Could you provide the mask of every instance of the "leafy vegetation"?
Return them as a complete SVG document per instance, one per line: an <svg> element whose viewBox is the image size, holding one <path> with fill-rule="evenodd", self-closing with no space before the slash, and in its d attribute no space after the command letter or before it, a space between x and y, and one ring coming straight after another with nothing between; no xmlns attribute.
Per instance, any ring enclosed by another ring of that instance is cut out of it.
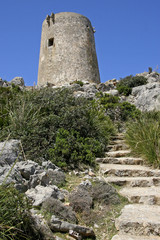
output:
<svg viewBox="0 0 160 240"><path fill-rule="evenodd" d="M121 78L119 82L116 87L120 94L122 94L126 96L130 95L133 87L137 87L138 86L147 84L147 79L145 77L141 76L135 76L131 75L124 78Z"/></svg>
<svg viewBox="0 0 160 240"><path fill-rule="evenodd" d="M0 239L4 239L5 240L9 239L16 240L27 239L25 240L37 239L37 238L32 230L31 224L31 220L29 216L30 205L27 199L24 195L24 194L19 193L12 185L7 186L1 185L0 188Z"/></svg>
<svg viewBox="0 0 160 240"><path fill-rule="evenodd" d="M120 102L120 98L116 96L114 96L107 94L99 93L97 96L99 99L101 105L103 105L107 115L114 121L124 122L128 120L130 118L134 119L135 118L140 114L140 111L137 109L136 109L135 105L133 105L127 102Z"/></svg>
<svg viewBox="0 0 160 240"><path fill-rule="evenodd" d="M113 125L109 117L105 116L105 113L103 109L97 102L88 100L84 98L75 98L70 90L66 89L53 90L48 88L37 91L30 91L11 95L11 100L9 97L10 95L4 91L4 95L2 99L8 99L1 103L1 108L6 110L6 122L1 122L1 132L0 139L3 140L10 134L11 138L21 139L22 144L27 158L37 161L41 158L49 158L55 162L60 164L60 166L65 166L72 163L78 166L78 162L85 162L83 163L94 165L94 159L98 156L103 156L104 151L110 136L114 131ZM4 115L4 110L1 114L2 118ZM7 90L11 94L9 87Z"/></svg>
<svg viewBox="0 0 160 240"><path fill-rule="evenodd" d="M74 84L79 84L81 87L85 84L81 81L77 80L75 82L74 80L71 84L71 85Z"/></svg>
<svg viewBox="0 0 160 240"><path fill-rule="evenodd" d="M139 116L136 120L129 121L127 128L126 137L126 139L128 143L133 151L135 153L142 156L142 157L148 161L148 163L153 165L157 167L160 167L160 112L147 112L149 113L144 113Z"/></svg>

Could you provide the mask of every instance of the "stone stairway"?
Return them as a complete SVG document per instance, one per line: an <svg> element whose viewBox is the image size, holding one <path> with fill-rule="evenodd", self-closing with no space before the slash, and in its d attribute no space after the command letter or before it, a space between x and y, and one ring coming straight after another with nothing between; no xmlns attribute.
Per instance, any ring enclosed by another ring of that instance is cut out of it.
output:
<svg viewBox="0 0 160 240"><path fill-rule="evenodd" d="M125 143L123 134L119 134L113 138L108 148L109 151L106 153L106 157L97 159L100 165L100 170L103 175L105 180L109 183L112 183L122 187L119 192L122 196L127 197L131 204L126 205L122 210L120 216L116 219L115 224L118 231L118 235L113 236L112 240L160 240L160 170L154 169L143 165L143 159L134 157L131 157L131 151Z"/></svg>

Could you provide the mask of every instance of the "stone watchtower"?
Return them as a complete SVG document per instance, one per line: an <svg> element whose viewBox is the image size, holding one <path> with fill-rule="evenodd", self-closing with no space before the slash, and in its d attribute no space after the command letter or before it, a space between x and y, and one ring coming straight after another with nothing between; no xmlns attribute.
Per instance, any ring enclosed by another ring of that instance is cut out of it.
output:
<svg viewBox="0 0 160 240"><path fill-rule="evenodd" d="M39 62L38 81L38 86L41 86L47 83L51 83L57 86L63 85L77 80L81 81L85 80L90 82L99 83L100 79L95 47L94 34L94 30L89 20L85 17L79 14L75 13L65 12L61 12L63 13L53 14L53 13L44 20L42 27L41 43L40 52Z"/></svg>

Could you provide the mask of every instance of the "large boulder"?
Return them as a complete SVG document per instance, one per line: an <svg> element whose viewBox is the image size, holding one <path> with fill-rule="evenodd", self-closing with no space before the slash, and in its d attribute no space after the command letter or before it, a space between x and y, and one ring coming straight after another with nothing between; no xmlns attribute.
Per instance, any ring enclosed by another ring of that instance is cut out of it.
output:
<svg viewBox="0 0 160 240"><path fill-rule="evenodd" d="M160 82L152 82L154 83L149 83L145 85L139 86L132 89L132 93L130 97L129 95L128 101L133 104L139 109L142 111L150 111L155 110L159 111L160 109Z"/></svg>

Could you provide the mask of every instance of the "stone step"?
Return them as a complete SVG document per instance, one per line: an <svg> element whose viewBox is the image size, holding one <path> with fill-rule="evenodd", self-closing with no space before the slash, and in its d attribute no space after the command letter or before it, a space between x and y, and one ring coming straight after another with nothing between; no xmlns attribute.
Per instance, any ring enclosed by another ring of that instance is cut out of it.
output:
<svg viewBox="0 0 160 240"><path fill-rule="evenodd" d="M121 157L117 158L111 157L107 157L105 158L97 158L96 161L99 162L105 163L116 164L120 164L135 165L142 165L143 163L143 159L134 157Z"/></svg>
<svg viewBox="0 0 160 240"><path fill-rule="evenodd" d="M139 165L130 165L112 164L106 164L100 163L99 166L100 166L100 170L102 174L105 174L109 176L115 176L122 177L126 176L133 177L150 177L148 176L160 177L160 170L155 170L148 167L143 166Z"/></svg>
<svg viewBox="0 0 160 240"><path fill-rule="evenodd" d="M127 234L139 236L142 235L146 236L150 236L154 237L152 238L153 240L155 236L160 236L160 208L159 206L155 206L138 204L134 204L130 205L127 205L123 208L121 212L122 212L121 216L117 218L115 224L118 231L119 229L119 234Z"/></svg>
<svg viewBox="0 0 160 240"><path fill-rule="evenodd" d="M156 205L154 204L160 205L160 187L158 186L153 186L151 187L134 187L136 188L127 187L120 190L119 193L123 196L127 197L130 202L137 203L141 203L151 205Z"/></svg>
<svg viewBox="0 0 160 240"><path fill-rule="evenodd" d="M124 134L118 134L114 136L111 136L111 140L124 140Z"/></svg>
<svg viewBox="0 0 160 240"><path fill-rule="evenodd" d="M124 186L124 185L132 187L147 187L156 186L160 186L160 176L159 178L157 177L109 177L105 178L105 180L106 182L120 186Z"/></svg>
<svg viewBox="0 0 160 240"><path fill-rule="evenodd" d="M112 150L113 151L124 150L128 150L129 148L129 146L124 143L117 143L119 144L109 145L108 144L107 149L111 151Z"/></svg>
<svg viewBox="0 0 160 240"><path fill-rule="evenodd" d="M160 237L156 236L135 236L129 235L125 234L127 235L116 235L111 239L114 240L160 240Z"/></svg>
<svg viewBox="0 0 160 240"><path fill-rule="evenodd" d="M131 150L120 150L118 151L112 151L106 152L106 156L109 157L115 157L113 158L120 157L124 157L131 153Z"/></svg>
<svg viewBox="0 0 160 240"><path fill-rule="evenodd" d="M127 143L126 142L123 138L123 140L116 139L118 140L114 139L116 140L110 140L109 145L123 144Z"/></svg>

